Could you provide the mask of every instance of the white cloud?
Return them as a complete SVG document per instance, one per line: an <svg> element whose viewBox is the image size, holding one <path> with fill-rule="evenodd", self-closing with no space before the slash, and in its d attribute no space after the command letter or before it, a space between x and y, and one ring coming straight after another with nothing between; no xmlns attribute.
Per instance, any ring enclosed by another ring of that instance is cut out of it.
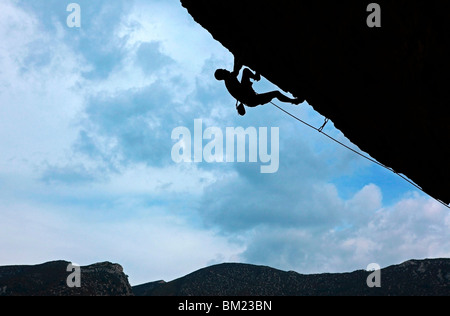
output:
<svg viewBox="0 0 450 316"><path fill-rule="evenodd" d="M139 215L127 220L101 219L103 220L82 220L76 214L79 210L72 207L64 209L53 209L47 205L20 203L10 204L0 200L0 210L2 217L0 224L0 265L19 264L34 264L54 260L67 260L83 265L106 260L122 264L130 277L130 281L133 285L163 278L168 281L189 273L198 268L206 266L218 257L222 257L227 261L232 261L242 249L241 246L230 243L223 238L217 237L211 232L192 228L190 224L178 216L165 215L160 210L151 208L141 209Z"/></svg>
<svg viewBox="0 0 450 316"><path fill-rule="evenodd" d="M134 45L141 42L148 42L155 41L162 42L163 52L185 67L191 73L199 73L203 67L204 61L214 55L217 57L228 56L220 43L212 41L212 36L192 19L187 13L186 9L181 6L179 2L159 1L155 2L143 1L139 1L132 12L124 22L121 34L129 38L128 45ZM190 47L196 49L186 49Z"/></svg>
<svg viewBox="0 0 450 316"><path fill-rule="evenodd" d="M378 263L383 267L412 259L450 257L450 216L445 207L431 199L416 194L411 197L406 197L392 206L383 208L380 203L380 191L376 186L370 185L362 189L350 200L343 203L339 211L343 225L316 230L308 227L296 228L284 228L273 229L268 226L261 229L255 229L252 236L247 242L247 249L242 255L244 260L288 270L293 270L304 273L343 272L364 269L371 263Z"/></svg>
<svg viewBox="0 0 450 316"><path fill-rule="evenodd" d="M3 166L2 171L17 171L26 168L32 169L35 165L45 161L53 161L65 156L71 140L75 139L77 132L73 125L75 116L80 112L83 102L83 97L75 87L81 80L80 72L84 69L82 59L68 48L62 41L45 32L40 23L32 13L26 12L14 5L12 1L6 1L2 6L0 14L0 70L0 138L0 145L2 149L0 156Z"/></svg>
<svg viewBox="0 0 450 316"><path fill-rule="evenodd" d="M160 42L161 52L174 60L176 64L172 66L166 76L171 77L181 77L185 82L187 86L181 90L174 90L173 93L174 100L183 102L187 95L193 91L196 83L195 81L205 65L205 61L211 58L222 60L229 66L231 66L232 56L221 44L213 40L211 35L193 20L179 2L161 1L137 1L130 14L122 21L122 25L118 32L118 36L127 39L127 47L131 50L143 43Z"/></svg>

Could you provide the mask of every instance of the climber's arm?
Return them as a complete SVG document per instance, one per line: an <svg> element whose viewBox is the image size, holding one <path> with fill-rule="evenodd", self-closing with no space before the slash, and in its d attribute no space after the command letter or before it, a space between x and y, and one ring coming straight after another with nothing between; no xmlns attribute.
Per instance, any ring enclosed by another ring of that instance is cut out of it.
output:
<svg viewBox="0 0 450 316"><path fill-rule="evenodd" d="M260 74L256 73L253 73L250 69L246 68L243 73L243 81L246 80L252 79L256 81L259 81L261 78Z"/></svg>
<svg viewBox="0 0 450 316"><path fill-rule="evenodd" d="M240 71L243 66L243 65L239 59L235 57L234 62L234 68L232 74L232 75L236 77L238 76Z"/></svg>

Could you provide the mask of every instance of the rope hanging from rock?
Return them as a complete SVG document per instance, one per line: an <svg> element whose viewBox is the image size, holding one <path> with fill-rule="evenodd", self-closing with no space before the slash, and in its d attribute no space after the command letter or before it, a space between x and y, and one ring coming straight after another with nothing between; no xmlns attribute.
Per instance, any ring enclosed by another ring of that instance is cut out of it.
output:
<svg viewBox="0 0 450 316"><path fill-rule="evenodd" d="M419 186L413 182L403 175L397 172L393 169L379 162L374 159L355 150L339 141L328 134L323 132L323 130L329 121L327 117L324 123L321 128L317 128L306 122L274 103L269 102L274 106L286 114L305 125L319 132L338 144L360 156L392 172L397 175L404 180L409 183L417 189L429 196L441 204L450 209L450 206L444 203L444 202L433 197L427 193Z"/></svg>

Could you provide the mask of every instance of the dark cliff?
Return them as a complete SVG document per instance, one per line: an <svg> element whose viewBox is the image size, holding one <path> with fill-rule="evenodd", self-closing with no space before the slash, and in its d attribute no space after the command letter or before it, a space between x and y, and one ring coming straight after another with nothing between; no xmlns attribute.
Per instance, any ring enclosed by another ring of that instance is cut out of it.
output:
<svg viewBox="0 0 450 316"><path fill-rule="evenodd" d="M107 262L90 265L81 267L80 273L81 287L77 288L70 288L67 284L67 279L72 271L66 272L69 262L63 261L55 261L38 265L26 266L6 266L0 267L0 296L129 296L133 295L127 276L123 273L123 269L120 265Z"/></svg>
<svg viewBox="0 0 450 316"><path fill-rule="evenodd" d="M367 5L374 1L270 0L181 0L182 4L197 21L247 66L258 72L284 90L298 97L303 97L321 114L330 119L351 141L380 162L411 179L430 195L449 204L450 200L448 159L449 161L450 129L447 107L450 103L450 35L450 1L386 0L375 1L381 6L381 28L368 28L366 21L368 16Z"/></svg>
<svg viewBox="0 0 450 316"><path fill-rule="evenodd" d="M156 282L133 287L134 293L138 296L450 296L450 259L436 259L432 260L411 260L399 265L393 266L380 270L381 288L368 288L367 279L371 273L361 270L350 273L303 275L292 271L287 272L267 267L242 264L222 264L202 269L186 276L168 283Z"/></svg>

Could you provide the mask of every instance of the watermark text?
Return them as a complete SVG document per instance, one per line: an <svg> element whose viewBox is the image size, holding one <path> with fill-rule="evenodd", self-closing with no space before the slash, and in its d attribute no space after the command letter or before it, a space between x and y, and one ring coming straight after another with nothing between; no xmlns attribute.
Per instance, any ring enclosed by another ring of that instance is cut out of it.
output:
<svg viewBox="0 0 450 316"><path fill-rule="evenodd" d="M173 129L171 138L177 142L173 145L171 153L172 160L176 163L199 163L203 162L210 163L233 163L236 161L240 163L248 162L253 163L261 162L260 173L276 173L279 168L279 127L271 127L270 132L270 152L269 154L268 127L249 127L245 129L242 127L227 127L224 132L220 127L209 127L203 130L203 121L197 118L194 122L194 130L193 137L189 128L181 126Z"/></svg>

